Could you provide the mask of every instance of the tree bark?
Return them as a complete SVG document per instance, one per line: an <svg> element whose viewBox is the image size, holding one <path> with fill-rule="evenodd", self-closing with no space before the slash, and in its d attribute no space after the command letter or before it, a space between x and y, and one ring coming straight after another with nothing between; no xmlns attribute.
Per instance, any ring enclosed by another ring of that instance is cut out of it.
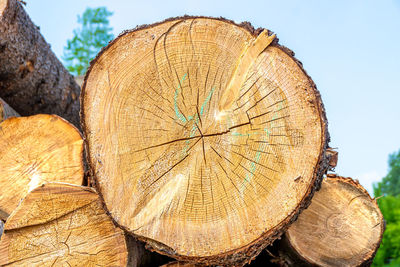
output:
<svg viewBox="0 0 400 267"><path fill-rule="evenodd" d="M247 23L239 25L227 20L202 17L181 17L125 32L107 46L92 63L85 78L82 93L82 125L87 142L88 160L98 189L110 214L121 227L144 241L155 250L184 262L207 265L243 265L251 260L284 231L302 209L307 206L328 167L327 146L329 138L325 113L319 93L314 84L292 52L278 44L274 34L264 29L255 30Z"/></svg>
<svg viewBox="0 0 400 267"><path fill-rule="evenodd" d="M19 114L13 109L3 100L0 97L0 123L8 118L13 117L19 117Z"/></svg>
<svg viewBox="0 0 400 267"><path fill-rule="evenodd" d="M127 266L128 254L126 243L123 231L115 226L102 208L102 204L96 192L91 188L65 184L49 183L35 189L27 196L9 218L5 225L5 232L0 242L0 266L17 266Z"/></svg>
<svg viewBox="0 0 400 267"><path fill-rule="evenodd" d="M322 182L321 190L316 193L309 208L302 213L296 222L292 224L282 240L278 242L279 256L276 260L285 266L369 266L372 261L381 242L385 224L376 200L371 198L368 193L357 181L347 178L331 175Z"/></svg>
<svg viewBox="0 0 400 267"><path fill-rule="evenodd" d="M79 100L80 88L75 81L73 76L67 71L51 50L49 45L40 33L39 29L33 23L23 8L20 2L16 0L0 0L0 97L13 107L17 112L23 116L41 113L56 114L66 119L79 128Z"/></svg>
<svg viewBox="0 0 400 267"><path fill-rule="evenodd" d="M338 159L338 151L332 148L328 148L326 151L327 156L329 161L329 170L333 171L337 165Z"/></svg>
<svg viewBox="0 0 400 267"><path fill-rule="evenodd" d="M56 115L41 114L28 117L9 118L0 124L0 219L6 220L9 215L17 206L20 200L25 197L28 192L45 182L56 181L82 185L84 173L83 164L83 140L78 130L68 122Z"/></svg>
<svg viewBox="0 0 400 267"><path fill-rule="evenodd" d="M127 233L125 235L129 254L128 261L128 267L139 267L156 266L160 266L171 261L172 259L168 257L155 252L151 252L150 250L146 249L144 242L138 240L131 235Z"/></svg>

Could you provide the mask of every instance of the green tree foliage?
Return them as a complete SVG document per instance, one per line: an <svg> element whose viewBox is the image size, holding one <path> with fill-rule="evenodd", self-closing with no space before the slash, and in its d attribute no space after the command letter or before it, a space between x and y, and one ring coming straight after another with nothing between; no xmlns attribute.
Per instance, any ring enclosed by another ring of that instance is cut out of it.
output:
<svg viewBox="0 0 400 267"><path fill-rule="evenodd" d="M389 173L383 178L381 182L374 186L380 190L380 194L398 196L396 195L400 195L400 150L396 153L392 153L394 154L389 155Z"/></svg>
<svg viewBox="0 0 400 267"><path fill-rule="evenodd" d="M100 7L98 8L87 8L82 16L78 16L78 23L82 26L74 30L74 37L70 40L67 41L67 45L64 49L64 54L63 59L68 70L75 75L83 75L86 71L91 60L95 57L102 47L106 46L110 40L114 38L113 34L111 33L112 29L109 25L108 17L112 15L112 12L108 11L105 7Z"/></svg>
<svg viewBox="0 0 400 267"><path fill-rule="evenodd" d="M400 266L400 151L389 156L389 173L382 180L382 181L374 185L374 193L375 197L381 197L378 201L379 206L386 222L386 229L383 238L382 243L374 260L373 266L385 266L389 267Z"/></svg>

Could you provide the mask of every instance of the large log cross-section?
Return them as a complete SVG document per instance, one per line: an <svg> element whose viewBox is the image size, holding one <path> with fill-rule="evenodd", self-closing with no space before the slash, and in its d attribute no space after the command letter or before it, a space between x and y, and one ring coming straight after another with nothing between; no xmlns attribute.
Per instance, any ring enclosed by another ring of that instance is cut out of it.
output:
<svg viewBox="0 0 400 267"><path fill-rule="evenodd" d="M86 76L82 91L82 126L87 142L89 162L98 189L110 214L120 226L145 241L157 251L187 262L206 264L245 264L281 234L308 203L328 165L326 151L328 140L327 123L319 92L291 51L279 45L276 38L267 30L255 30L247 23L239 25L227 20L202 17L181 17L125 32L107 46L93 62Z"/></svg>

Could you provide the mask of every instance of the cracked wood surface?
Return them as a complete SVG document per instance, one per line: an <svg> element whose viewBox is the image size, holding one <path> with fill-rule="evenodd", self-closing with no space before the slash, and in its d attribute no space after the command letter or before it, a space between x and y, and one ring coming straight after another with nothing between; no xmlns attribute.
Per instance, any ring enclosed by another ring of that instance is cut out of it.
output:
<svg viewBox="0 0 400 267"><path fill-rule="evenodd" d="M369 266L380 244L384 229L383 217L375 199L371 198L366 190L356 181L349 178L332 176L324 180L320 191L316 192L311 204L299 217L297 221L290 226L281 245L282 250L280 254L285 259L289 266L359 266Z"/></svg>
<svg viewBox="0 0 400 267"><path fill-rule="evenodd" d="M32 115L40 113L52 114L56 114L68 120L79 128L79 101L80 87L75 81L73 76L69 73L51 50L50 46L41 34L39 28L31 20L22 5L22 1L14 0L0 0L0 96L22 116Z"/></svg>
<svg viewBox="0 0 400 267"><path fill-rule="evenodd" d="M83 161L83 141L81 136L77 129L69 123L56 115L47 115L43 114L28 117L10 118L0 123L0 219L5 220L8 216L17 206L20 200L25 197L28 192L45 182L54 181L64 182L73 184L82 185L84 173Z"/></svg>
<svg viewBox="0 0 400 267"><path fill-rule="evenodd" d="M7 104L4 100L0 98L0 122L1 122L8 118L13 117L19 117L19 114Z"/></svg>
<svg viewBox="0 0 400 267"><path fill-rule="evenodd" d="M0 266L126 266L128 255L125 238L123 231L115 226L102 208L102 204L96 192L91 188L59 183L49 183L37 188L28 194L18 207L10 216L5 225L5 231L0 243Z"/></svg>
<svg viewBox="0 0 400 267"><path fill-rule="evenodd" d="M138 28L124 33L102 50L92 64L85 78L82 93L82 124L87 142L89 163L95 176L96 185L110 214L119 225L146 242L159 252L181 260L210 264L242 264L254 257L268 244L278 237L300 210L306 206L327 167L325 152L328 140L327 124L320 96L313 83L289 50L278 45L276 40L263 49L258 48L245 57L248 45L254 43L260 33L247 24L237 25L227 20L201 17L181 17ZM234 73L245 74L245 79L235 78ZM264 38L272 38L269 31L263 30ZM220 100L224 94L231 97L230 101ZM232 94L226 93L227 88L232 88ZM232 80L239 84L228 85ZM246 63L239 63L244 56Z"/></svg>

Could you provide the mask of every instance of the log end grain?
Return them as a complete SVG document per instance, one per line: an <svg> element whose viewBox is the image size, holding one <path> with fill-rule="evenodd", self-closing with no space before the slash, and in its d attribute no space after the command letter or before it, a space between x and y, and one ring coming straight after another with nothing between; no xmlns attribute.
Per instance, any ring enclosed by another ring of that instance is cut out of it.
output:
<svg viewBox="0 0 400 267"><path fill-rule="evenodd" d="M1 219L6 219L9 214L16 208L20 200L29 192L43 183L51 181L57 181L75 184L82 185L84 173L83 160L83 140L78 130L73 126L62 118L55 115L43 115L45 114L26 117L10 118L0 123L0 213Z"/></svg>
<svg viewBox="0 0 400 267"><path fill-rule="evenodd" d="M375 199L371 198L366 190L356 181L352 179L332 175L323 181L321 190L316 193L309 208L303 212L286 233L283 248L281 255L293 264L308 263L308 265L329 266L362 266L370 264L381 242L385 225L382 214Z"/></svg>
<svg viewBox="0 0 400 267"><path fill-rule="evenodd" d="M128 255L124 233L114 225L103 209L102 204L96 192L92 189L74 185L50 183L33 190L21 203L17 210L11 214L5 226L5 232L0 242L0 265L19 266L94 266L98 264L102 266L126 266ZM25 220L30 217L34 222Z"/></svg>
<svg viewBox="0 0 400 267"><path fill-rule="evenodd" d="M328 166L326 150L329 137L326 118L319 92L291 51L279 45L276 40L254 54L251 48L260 33L271 36L269 31L254 30L248 25L238 25L226 20L202 17L183 17L141 27L124 33L106 47L93 62L85 78L81 98L83 128L87 142L88 160L96 181L96 185L110 214L120 226L145 241L157 251L181 260L207 264L244 264L253 258L284 231L300 211L308 205ZM219 104L229 85L236 90L233 98ZM232 79L243 84L231 84Z"/></svg>

